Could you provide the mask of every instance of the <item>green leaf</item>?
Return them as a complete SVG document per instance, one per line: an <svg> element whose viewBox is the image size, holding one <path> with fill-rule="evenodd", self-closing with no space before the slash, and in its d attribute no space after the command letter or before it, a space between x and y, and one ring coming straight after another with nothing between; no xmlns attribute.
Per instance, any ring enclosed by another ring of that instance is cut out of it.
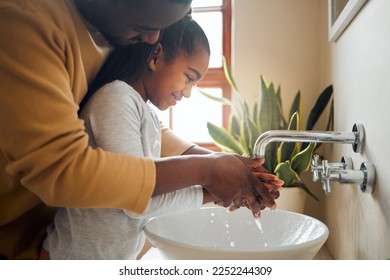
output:
<svg viewBox="0 0 390 280"><path fill-rule="evenodd" d="M225 105L227 105L232 106L232 102L228 99L223 97L217 97L211 94L210 94L199 88L196 88L200 93L209 99L213 101L219 102Z"/></svg>
<svg viewBox="0 0 390 280"><path fill-rule="evenodd" d="M263 132L271 130L279 129L279 125L281 121L281 118L279 104L276 97L272 82L268 87L266 84L262 76L261 81L262 95L260 111L260 127Z"/></svg>
<svg viewBox="0 0 390 280"><path fill-rule="evenodd" d="M304 150L294 156L291 161L291 167L298 175L305 171L309 168L312 158L314 150L315 146L316 148L316 143L310 143Z"/></svg>
<svg viewBox="0 0 390 280"><path fill-rule="evenodd" d="M250 155L250 157L253 157L253 149L256 141L259 135L261 134L255 123L250 119L247 120L247 125L250 131L250 139L249 148L251 152Z"/></svg>
<svg viewBox="0 0 390 280"><path fill-rule="evenodd" d="M312 130L316 123L332 97L333 93L333 87L334 86L330 85L321 93L316 102L309 115L306 127L306 130Z"/></svg>
<svg viewBox="0 0 390 280"><path fill-rule="evenodd" d="M259 109L258 108L258 104L256 101L253 107L252 115L252 119L259 131L260 131L260 127L258 126L258 122L255 121L258 120Z"/></svg>
<svg viewBox="0 0 390 280"><path fill-rule="evenodd" d="M280 107L282 107L282 103L281 92L281 86L279 85L278 87L275 96L276 94L276 98L278 102Z"/></svg>
<svg viewBox="0 0 390 280"><path fill-rule="evenodd" d="M301 115L301 95L300 91L298 91L294 99L290 109L289 117L290 121L292 117L296 112L300 115ZM294 129L298 130L301 128L298 126Z"/></svg>
<svg viewBox="0 0 390 280"><path fill-rule="evenodd" d="M244 149L243 148L237 140L228 133L225 129L208 122L207 125L207 129L208 127L209 134L213 139L214 140L216 145L222 148L223 150L235 153L242 155L244 153Z"/></svg>
<svg viewBox="0 0 390 280"><path fill-rule="evenodd" d="M225 57L222 58L223 63L223 67L225 76L230 86L237 91L238 91L238 89L232 75L230 67L227 62Z"/></svg>
<svg viewBox="0 0 390 280"><path fill-rule="evenodd" d="M240 131L240 125L238 120L236 116L232 114L231 113L229 125L230 133L233 137L237 139L239 137Z"/></svg>
<svg viewBox="0 0 390 280"><path fill-rule="evenodd" d="M249 107L246 101L244 99L242 103L241 102L242 106L243 116L245 118L250 118L250 112Z"/></svg>
<svg viewBox="0 0 390 280"><path fill-rule="evenodd" d="M245 151L244 154L248 156L251 154L251 153L249 145L251 136L250 134L250 130L247 123L247 118L243 118L245 119L241 119L240 128L240 133L241 143Z"/></svg>
<svg viewBox="0 0 390 280"><path fill-rule="evenodd" d="M288 163L284 162L282 162L277 165L275 169L275 173L280 179L284 181L284 185L282 186L289 186L293 185L295 181L299 178L295 171L291 169L291 167Z"/></svg>
<svg viewBox="0 0 390 280"><path fill-rule="evenodd" d="M278 149L278 161L281 162L290 161L293 156L294 155L295 155L298 149L299 144L296 142L282 142ZM291 117L290 122L288 128L288 130L296 130L299 126L300 120L298 112L295 112Z"/></svg>
<svg viewBox="0 0 390 280"><path fill-rule="evenodd" d="M334 129L334 99L333 101L332 99L330 108L329 113L328 120L326 128L327 131L333 131Z"/></svg>
<svg viewBox="0 0 390 280"><path fill-rule="evenodd" d="M274 174L276 174L274 172L275 168L278 163L277 158L277 149L280 143L272 142L268 144L265 150L265 161L263 165L268 171Z"/></svg>
<svg viewBox="0 0 390 280"><path fill-rule="evenodd" d="M333 104L333 99L332 99L333 93L333 86L331 85L324 89L324 90L320 95L317 100L309 115L306 127L306 130L312 130L325 109L330 100L332 100L332 104ZM330 117L333 120L333 109L331 108L332 109L329 113L328 122ZM302 148L300 149L305 149L308 145L308 143L302 143ZM319 148L320 144L316 147ZM333 126L333 121L332 122L331 120L332 124ZM328 127L327 130L329 130Z"/></svg>
<svg viewBox="0 0 390 280"><path fill-rule="evenodd" d="M328 131L333 131L334 129L334 101L332 98L331 105L329 111L328 119L326 127L327 132ZM317 143L317 145L315 149L313 150L315 151L323 144L321 143ZM307 144L306 142L305 144Z"/></svg>
<svg viewBox="0 0 390 280"><path fill-rule="evenodd" d="M282 104L281 93L281 89L280 85L279 85L275 94L276 96L277 105L279 110L280 123L278 124L280 125L278 129L286 129L286 128L288 124L284 116L283 108Z"/></svg>

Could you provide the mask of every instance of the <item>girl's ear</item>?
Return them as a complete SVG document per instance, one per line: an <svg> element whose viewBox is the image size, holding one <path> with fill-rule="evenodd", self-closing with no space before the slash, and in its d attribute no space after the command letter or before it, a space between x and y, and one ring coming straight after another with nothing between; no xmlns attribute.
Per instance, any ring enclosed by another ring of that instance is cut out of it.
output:
<svg viewBox="0 0 390 280"><path fill-rule="evenodd" d="M151 70L155 70L158 62L162 59L163 53L163 49L161 44L159 42L156 47L152 57L149 61L149 67Z"/></svg>

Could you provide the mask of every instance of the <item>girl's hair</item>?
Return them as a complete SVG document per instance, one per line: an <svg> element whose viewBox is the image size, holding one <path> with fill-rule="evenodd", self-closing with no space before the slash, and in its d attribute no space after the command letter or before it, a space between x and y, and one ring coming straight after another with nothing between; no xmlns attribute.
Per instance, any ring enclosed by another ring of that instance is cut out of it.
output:
<svg viewBox="0 0 390 280"><path fill-rule="evenodd" d="M116 80L124 80L127 82L132 82L139 78L148 68L148 63L152 57L156 48L157 44L151 45L144 42L124 47L119 47L113 50L102 67L83 100L80 102L79 114L94 92L106 84ZM183 54L189 56L193 55L200 50L206 50L210 55L210 46L206 35L197 22L193 20L190 14L189 14L174 24L168 27L160 33L160 37L159 42L162 46L164 54L165 60L169 62L173 61L178 55Z"/></svg>
<svg viewBox="0 0 390 280"><path fill-rule="evenodd" d="M93 82L89 87L87 93L80 103L78 113L80 113L87 103L93 94L93 93L106 84L116 80L125 80L123 79L136 80L147 68L148 62L155 49L155 45L151 45L146 43L139 43L123 47L118 47L113 50L108 57Z"/></svg>
<svg viewBox="0 0 390 280"><path fill-rule="evenodd" d="M203 30L196 21L193 20L190 14L188 14L182 19L164 30L163 34L160 40L164 53L165 60L169 62L176 58L178 55L183 54L189 56L194 55L197 51L202 50L206 50L210 55L210 48L208 39L206 35Z"/></svg>

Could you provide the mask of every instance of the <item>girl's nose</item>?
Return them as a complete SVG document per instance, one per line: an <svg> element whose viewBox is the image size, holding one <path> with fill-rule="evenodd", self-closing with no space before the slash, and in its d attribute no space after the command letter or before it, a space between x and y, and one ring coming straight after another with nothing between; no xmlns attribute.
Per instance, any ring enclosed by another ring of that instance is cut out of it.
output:
<svg viewBox="0 0 390 280"><path fill-rule="evenodd" d="M149 44L154 44L158 41L160 34L160 30L155 30L157 31L152 31L144 33L139 36L141 38L143 42L145 42Z"/></svg>
<svg viewBox="0 0 390 280"><path fill-rule="evenodd" d="M182 90L182 95L186 98L190 98L192 90L192 86L188 86Z"/></svg>

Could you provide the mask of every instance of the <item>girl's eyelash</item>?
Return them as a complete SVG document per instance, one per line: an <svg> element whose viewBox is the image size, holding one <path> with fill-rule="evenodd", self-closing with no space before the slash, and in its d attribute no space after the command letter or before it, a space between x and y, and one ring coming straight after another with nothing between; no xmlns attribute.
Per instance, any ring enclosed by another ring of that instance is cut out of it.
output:
<svg viewBox="0 0 390 280"><path fill-rule="evenodd" d="M189 82L194 82L195 81L191 76L187 75L186 76Z"/></svg>

